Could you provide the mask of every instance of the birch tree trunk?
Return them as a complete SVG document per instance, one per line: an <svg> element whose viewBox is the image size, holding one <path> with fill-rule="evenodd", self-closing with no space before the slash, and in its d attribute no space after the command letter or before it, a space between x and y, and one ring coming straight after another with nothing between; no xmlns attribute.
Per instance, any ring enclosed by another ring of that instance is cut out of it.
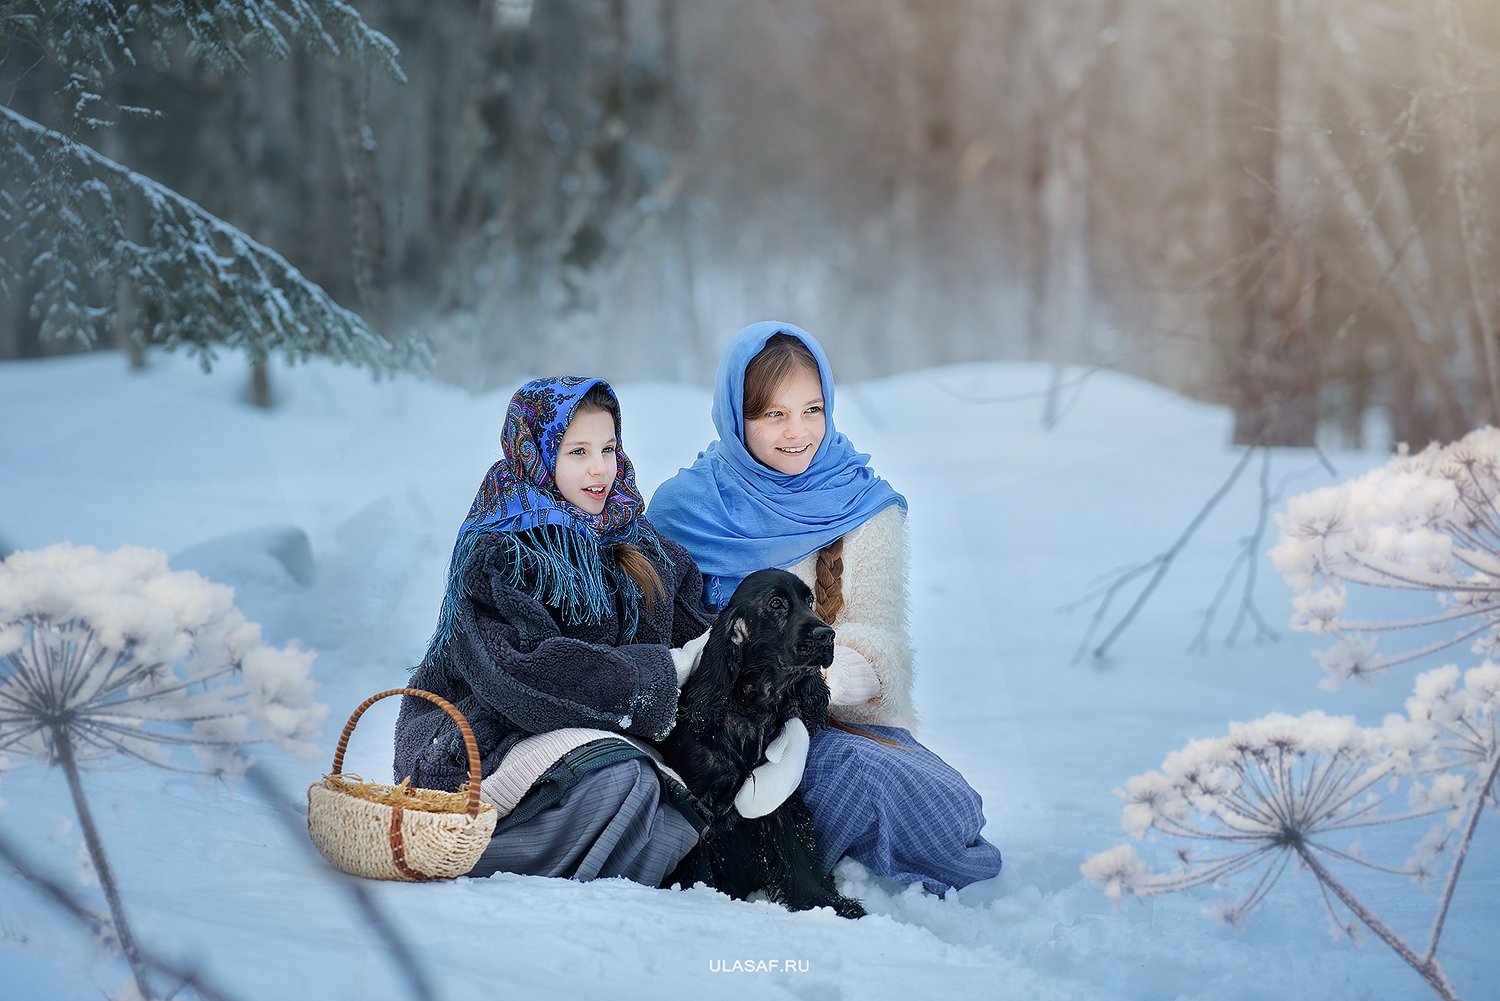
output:
<svg viewBox="0 0 1500 1001"><path fill-rule="evenodd" d="M1463 13L1457 0L1442 0L1440 11L1442 27L1442 64L1446 83L1455 90L1458 107L1457 143L1454 152L1454 183L1461 243L1470 299L1469 326L1475 360L1483 375L1485 411L1474 415L1475 426L1500 419L1500 339L1497 335L1497 293L1500 289L1489 239L1489 228L1493 223L1485 187L1480 182L1482 142L1478 126L1473 84L1467 78L1469 74L1468 40Z"/></svg>
<svg viewBox="0 0 1500 1001"><path fill-rule="evenodd" d="M1314 63L1300 41L1310 28L1302 0L1279 0L1269 14L1273 22L1262 51L1267 64L1271 116L1260 161L1263 170L1250 163L1246 168L1266 181L1260 196L1249 200L1245 228L1255 239L1239 286L1246 313L1239 338L1228 355L1229 396L1236 418L1233 441L1237 444L1312 446L1317 426L1321 358L1314 325L1320 274L1315 253L1316 202L1314 198L1314 172L1308 130L1318 127Z"/></svg>
<svg viewBox="0 0 1500 1001"><path fill-rule="evenodd" d="M1027 187L1029 300L1027 344L1029 356L1050 362L1052 370L1044 405L1043 425L1050 428L1057 422L1064 365L1082 357L1093 289L1091 266L1087 87L1105 53L1104 29L1118 17L1118 3L1092 0L1038 6L1029 32L1034 40L1028 52L1024 86L1028 102L1025 175Z"/></svg>

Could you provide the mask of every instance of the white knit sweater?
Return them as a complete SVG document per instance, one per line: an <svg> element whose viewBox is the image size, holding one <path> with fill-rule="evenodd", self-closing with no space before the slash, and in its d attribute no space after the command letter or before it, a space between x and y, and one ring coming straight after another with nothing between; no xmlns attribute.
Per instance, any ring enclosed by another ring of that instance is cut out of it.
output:
<svg viewBox="0 0 1500 1001"><path fill-rule="evenodd" d="M481 799L496 808L502 818L508 815L542 775L572 750L596 741L611 740L629 744L644 752L662 775L680 784L684 784L680 775L668 766L654 747L640 740L614 732L583 728L564 728L528 737L515 745L481 784Z"/></svg>
<svg viewBox="0 0 1500 1001"><path fill-rule="evenodd" d="M864 704L834 707L833 715L844 722L899 726L914 730L916 721L912 698L914 670L912 645L908 625L908 541L904 510L893 504L844 536L842 588L845 605L834 624L837 642L855 649L869 661L880 682L880 693ZM816 585L816 553L788 569L811 587Z"/></svg>

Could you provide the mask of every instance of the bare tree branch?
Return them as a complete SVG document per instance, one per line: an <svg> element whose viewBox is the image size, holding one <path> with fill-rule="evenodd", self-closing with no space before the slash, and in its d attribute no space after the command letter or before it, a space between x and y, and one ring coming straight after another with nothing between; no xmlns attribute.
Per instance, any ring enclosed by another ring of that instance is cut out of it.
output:
<svg viewBox="0 0 1500 1001"><path fill-rule="evenodd" d="M405 977L414 998L424 1001L437 1001L433 985L415 951L360 881L328 866L327 873L350 897L353 905L387 949L397 970ZM262 767L256 764L247 769L246 777L261 798L283 822L293 840L311 854L316 855L307 836L305 814L289 801Z"/></svg>
<svg viewBox="0 0 1500 1001"><path fill-rule="evenodd" d="M1471 304L1478 326L1474 332L1476 355L1486 371L1490 419L1500 418L1500 342L1495 315L1495 280L1492 271L1484 220L1488 219L1488 206L1484 191L1478 181L1476 161L1484 144L1479 135L1472 90L1464 88L1457 98L1460 105L1459 144L1455 166L1455 189L1461 247L1468 279ZM1442 62L1450 83L1457 83L1466 69L1459 63L1467 48L1467 36L1462 13L1456 0L1443 0L1441 11L1444 39Z"/></svg>
<svg viewBox="0 0 1500 1001"><path fill-rule="evenodd" d="M1085 635L1079 651L1079 656L1087 646L1095 625L1099 622L1117 591L1147 567L1154 566L1155 572L1137 596L1133 603L1100 644L1090 651L1095 658L1102 658L1116 639L1122 634L1149 599L1187 543L1218 504L1228 493L1260 447L1252 446L1246 448L1238 463L1220 487L1211 495L1172 545L1145 565L1123 574L1109 587L1096 615Z"/></svg>
<svg viewBox="0 0 1500 1001"><path fill-rule="evenodd" d="M36 888L37 892L84 926L90 936L95 938L112 932L112 926L108 918L90 908L58 881L43 874L4 834L0 834L0 858ZM183 989L190 989L207 1001L237 1001L234 997L204 978L201 973L158 955L146 945L137 943L139 955L144 964L179 984L174 994Z"/></svg>

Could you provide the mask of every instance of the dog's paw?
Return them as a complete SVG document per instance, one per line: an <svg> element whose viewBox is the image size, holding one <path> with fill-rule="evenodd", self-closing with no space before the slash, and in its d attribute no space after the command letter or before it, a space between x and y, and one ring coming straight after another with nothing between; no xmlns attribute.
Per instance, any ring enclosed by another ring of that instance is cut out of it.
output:
<svg viewBox="0 0 1500 1001"><path fill-rule="evenodd" d="M833 903L834 912L841 917L852 919L857 919L867 915L867 911L858 901L851 898L839 896Z"/></svg>

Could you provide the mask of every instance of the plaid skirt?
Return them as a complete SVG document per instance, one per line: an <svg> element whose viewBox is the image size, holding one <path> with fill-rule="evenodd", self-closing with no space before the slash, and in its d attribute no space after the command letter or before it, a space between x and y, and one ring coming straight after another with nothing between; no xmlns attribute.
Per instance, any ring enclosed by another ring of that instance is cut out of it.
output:
<svg viewBox="0 0 1500 1001"><path fill-rule="evenodd" d="M860 724L860 730L898 743L896 748L830 727L813 734L801 786L829 869L845 854L880 876L907 883L921 882L934 894L996 876L1001 868L1001 852L979 834L985 825L981 797L958 772L921 744L904 728Z"/></svg>
<svg viewBox="0 0 1500 1001"><path fill-rule="evenodd" d="M601 760L592 746L569 754L541 777L510 814L503 818L470 876L479 878L499 871L585 880L620 876L656 888L698 840L697 825L675 806L666 783L644 755L620 761Z"/></svg>

